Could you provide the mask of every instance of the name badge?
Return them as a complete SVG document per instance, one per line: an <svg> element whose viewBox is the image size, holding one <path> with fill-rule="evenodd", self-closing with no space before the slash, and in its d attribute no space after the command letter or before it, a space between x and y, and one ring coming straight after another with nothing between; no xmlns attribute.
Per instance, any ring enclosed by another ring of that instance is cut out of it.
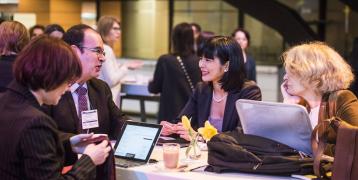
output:
<svg viewBox="0 0 358 180"><path fill-rule="evenodd" d="M97 110L95 108L94 110L90 110L84 111L81 112L82 122L82 129L87 129L99 127L98 116Z"/></svg>

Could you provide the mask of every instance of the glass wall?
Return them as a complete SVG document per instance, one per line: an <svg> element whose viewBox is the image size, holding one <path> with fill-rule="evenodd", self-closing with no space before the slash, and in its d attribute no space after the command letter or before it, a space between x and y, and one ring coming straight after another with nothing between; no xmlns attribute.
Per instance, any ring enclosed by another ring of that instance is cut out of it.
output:
<svg viewBox="0 0 358 180"><path fill-rule="evenodd" d="M201 25L203 31L211 31L218 35L223 35L230 36L234 29L238 28L239 20L239 9L236 8L227 3L223 0L176 0L174 4L174 25L175 25L181 22L195 22ZM244 28L250 32L251 36L251 44L248 51L254 58L257 64L276 64L281 63L279 60L279 56L283 50L283 40L281 35L271 28L259 21L246 14L244 16Z"/></svg>

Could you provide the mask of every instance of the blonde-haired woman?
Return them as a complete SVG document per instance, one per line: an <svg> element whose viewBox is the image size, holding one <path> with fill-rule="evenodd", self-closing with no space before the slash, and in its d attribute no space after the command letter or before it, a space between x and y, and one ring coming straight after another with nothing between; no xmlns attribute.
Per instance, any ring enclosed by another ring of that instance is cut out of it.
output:
<svg viewBox="0 0 358 180"><path fill-rule="evenodd" d="M111 88L113 96L114 101L118 107L119 106L120 98L120 93L121 81L127 73L128 69L132 70L136 69L141 68L143 63L140 61L133 61L125 63L120 64L117 60L114 53L113 49L115 42L119 41L121 34L121 29L119 20L117 18L110 16L102 16L99 20L97 24L97 30L100 34L104 42L104 50L106 59L105 63L103 63L101 71L99 78L106 82Z"/></svg>
<svg viewBox="0 0 358 180"><path fill-rule="evenodd" d="M322 103L326 102L328 97L332 92L339 91L336 101L336 110L335 115L345 121L356 126L358 125L358 102L356 96L351 91L346 90L350 85L354 79L351 67L346 62L337 52L327 45L321 42L312 42L292 47L282 55L286 72L283 83L281 86L281 91L284 98L284 102L289 103L297 103L303 99L308 103L309 115L313 129L318 124L319 114L324 113L325 115L324 109L320 110L320 107ZM329 143L335 144L334 136L329 132ZM327 154L332 155L334 151L332 151Z"/></svg>

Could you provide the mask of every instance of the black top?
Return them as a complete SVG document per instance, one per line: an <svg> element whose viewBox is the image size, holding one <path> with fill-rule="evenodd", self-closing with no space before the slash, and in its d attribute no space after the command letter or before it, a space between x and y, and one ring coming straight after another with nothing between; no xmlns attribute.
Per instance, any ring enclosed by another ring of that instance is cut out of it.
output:
<svg viewBox="0 0 358 180"><path fill-rule="evenodd" d="M160 57L156 65L153 81L150 82L148 88L149 92L154 93L160 93L160 102L158 118L158 122L165 120L171 122L173 122L187 102L189 98L192 93L192 90L180 64L174 55L168 54ZM193 54L189 56L181 58L194 86L200 81L201 77L200 70L198 65L199 61L197 56Z"/></svg>
<svg viewBox="0 0 358 180"><path fill-rule="evenodd" d="M13 81L6 92L0 95L0 140L1 144L0 149L0 175L1 179L36 179L40 180L55 179L95 179L95 166L89 156L85 155L81 157L68 173L61 174L64 161L63 157L64 153L62 142L59 137L56 124L52 119L41 111L39 103L28 89Z"/></svg>
<svg viewBox="0 0 358 180"><path fill-rule="evenodd" d="M180 114L177 119L179 121L182 115L185 115L189 118L191 118L191 124L194 129L196 129L200 127L204 127L204 122L209 119L211 108L212 98L212 94L213 90L211 86L206 83L199 83L196 88L196 89L188 102L185 107ZM228 94L223 119L222 132L234 130L237 127L241 127L240 121L235 105L236 101L240 99L245 99L256 100L260 101L262 98L260 88L252 81L246 81L242 89L238 91L229 91Z"/></svg>
<svg viewBox="0 0 358 180"><path fill-rule="evenodd" d="M251 80L256 82L256 65L255 61L252 56L247 55L247 58L245 64L246 75L248 80Z"/></svg>
<svg viewBox="0 0 358 180"><path fill-rule="evenodd" d="M7 55L9 56L2 55L4 56L0 56L0 92L4 92L6 90L6 86L13 80L12 67L15 60L17 56L15 55Z"/></svg>

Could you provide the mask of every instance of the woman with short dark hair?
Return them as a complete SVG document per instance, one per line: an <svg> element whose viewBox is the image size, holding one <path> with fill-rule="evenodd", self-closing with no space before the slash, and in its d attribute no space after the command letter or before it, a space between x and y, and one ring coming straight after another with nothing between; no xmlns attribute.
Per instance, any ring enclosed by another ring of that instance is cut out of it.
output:
<svg viewBox="0 0 358 180"><path fill-rule="evenodd" d="M12 69L13 63L18 53L28 44L29 40L29 36L27 30L25 26L19 22L15 21L4 21L0 26L0 82L0 92L5 91L7 85L13 80L13 76Z"/></svg>
<svg viewBox="0 0 358 180"><path fill-rule="evenodd" d="M37 24L33 26L29 29L30 39L32 39L43 34L44 34L45 28L43 25Z"/></svg>
<svg viewBox="0 0 358 180"><path fill-rule="evenodd" d="M14 70L15 80L11 82L6 92L0 95L0 142L3 144L0 147L0 177L3 179L94 179L96 174L95 166L103 163L108 155L110 148L106 139L97 145L85 141L87 138L93 140L94 135L88 134L82 134L73 136L69 138L69 142L63 142L59 135L55 121L41 111L41 105L56 105L63 94L68 90L70 85L80 77L82 70L80 61L70 46L61 40L46 36L42 36L35 39L27 46L23 50L16 59L14 66ZM64 151L62 143L71 145L73 151L84 155L75 163L70 171L65 174L61 173L64 163Z"/></svg>
<svg viewBox="0 0 358 180"><path fill-rule="evenodd" d="M220 132L230 131L242 126L235 108L235 102L239 99L261 100L261 92L258 86L252 81L247 81L245 77L244 63L243 58L242 51L239 44L232 37L217 36L208 40L201 50L199 65L201 72L203 82L198 84L193 94L180 114L177 119L183 115L185 115L191 118L191 125L195 130L200 127L203 127L206 120L207 120ZM162 131L162 135L168 135L174 133L178 134L183 138L189 140L188 131L184 129L181 123L175 125L168 123L163 123L164 127Z"/></svg>
<svg viewBox="0 0 358 180"><path fill-rule="evenodd" d="M157 62L153 79L149 84L148 89L150 93L160 93L160 101L158 117L158 122L165 121L174 122L177 116L191 95L196 85L200 80L200 74L198 64L198 57L195 55L193 47L194 40L193 31L190 24L186 23L180 23L174 27L172 35L172 53L160 56Z"/></svg>
<svg viewBox="0 0 358 180"><path fill-rule="evenodd" d="M55 37L61 39L62 39L63 36L65 32L63 28L63 27L58 24L49 24L51 25L47 25L44 31L44 33L50 36Z"/></svg>

